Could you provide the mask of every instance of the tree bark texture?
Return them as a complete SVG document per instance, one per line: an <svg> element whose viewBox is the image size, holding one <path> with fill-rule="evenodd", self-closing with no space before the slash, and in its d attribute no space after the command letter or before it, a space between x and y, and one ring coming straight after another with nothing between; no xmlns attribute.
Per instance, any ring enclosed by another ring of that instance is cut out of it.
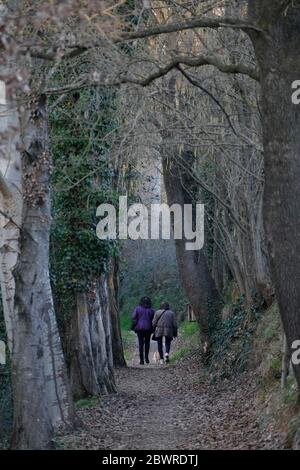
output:
<svg viewBox="0 0 300 470"><path fill-rule="evenodd" d="M10 198L4 198L3 205L5 211L9 211L9 218L3 221L1 256L1 280L6 321L10 339L14 412L12 447L20 449L41 449L50 448L53 431L60 425L73 426L77 421L69 387L63 354L54 311L49 276L49 237L51 218L51 202L50 185L51 155L49 147L46 102L44 95L32 101L22 116L21 126L19 115L13 106L9 111L9 121L13 119L14 129L9 122L7 132L14 131L13 159L8 158L6 176L12 189Z"/></svg>
<svg viewBox="0 0 300 470"><path fill-rule="evenodd" d="M275 287L288 348L292 345L293 341L300 338L300 236L300 136L299 132L300 120L300 106L292 103L292 82L300 79L299 43L300 19L300 8L291 2L284 10L280 1L256 1L250 4L250 13L266 33L252 33L251 37L255 50L261 73L261 105L264 147L265 185L263 207L264 226L269 250L272 277ZM294 371L300 390L300 365L294 365Z"/></svg>
<svg viewBox="0 0 300 470"><path fill-rule="evenodd" d="M109 300L110 304L110 313L112 329L112 347L114 366L119 367L126 367L126 362L124 356L119 313L119 286L118 259L114 257L110 261L108 279Z"/></svg>
<svg viewBox="0 0 300 470"><path fill-rule="evenodd" d="M77 293L76 297L75 308L70 321L70 328L67 333L68 339L67 353L71 386L74 398L78 399L90 396L95 396L116 391L114 379L113 366L113 361L110 311L108 287L105 275L102 275L100 278L92 282L88 291L84 293Z"/></svg>

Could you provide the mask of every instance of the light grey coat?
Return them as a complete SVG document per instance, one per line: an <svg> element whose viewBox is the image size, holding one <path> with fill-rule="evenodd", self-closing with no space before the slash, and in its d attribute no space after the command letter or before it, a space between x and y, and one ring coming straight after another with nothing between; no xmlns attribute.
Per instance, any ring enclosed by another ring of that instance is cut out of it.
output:
<svg viewBox="0 0 300 470"><path fill-rule="evenodd" d="M159 338L165 336L171 338L177 336L177 326L176 317L174 312L170 310L164 310L156 310L152 323L154 330L154 334L155 338Z"/></svg>

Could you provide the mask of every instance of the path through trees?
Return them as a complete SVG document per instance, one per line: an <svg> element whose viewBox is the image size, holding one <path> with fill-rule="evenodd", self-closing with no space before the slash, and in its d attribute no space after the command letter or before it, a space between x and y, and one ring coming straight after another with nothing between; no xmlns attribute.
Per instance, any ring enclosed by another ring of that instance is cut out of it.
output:
<svg viewBox="0 0 300 470"><path fill-rule="evenodd" d="M59 443L63 448L78 449L132 450L139 449L145 450L222 449L279 449L284 447L283 437L271 428L262 430L259 426L255 401L254 385L249 375L237 383L222 383L220 387L206 385L201 379L203 375L199 370L200 364L188 360L176 365L159 366L152 362L149 366L136 366L138 359L134 359L134 364L127 368L117 369L116 374L118 393L101 398L101 403L92 408L81 410L80 415L87 427L59 438Z"/></svg>

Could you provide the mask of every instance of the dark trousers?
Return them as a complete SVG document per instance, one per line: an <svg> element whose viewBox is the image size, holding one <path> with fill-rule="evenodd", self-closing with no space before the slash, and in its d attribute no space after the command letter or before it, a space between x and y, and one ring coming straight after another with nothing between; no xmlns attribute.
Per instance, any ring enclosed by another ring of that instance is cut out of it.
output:
<svg viewBox="0 0 300 470"><path fill-rule="evenodd" d="M139 344L139 349L140 361L144 363L144 356L147 363L149 360L150 341L151 337L151 332L150 332L146 330L140 330L142 331L137 331L138 340Z"/></svg>
<svg viewBox="0 0 300 470"><path fill-rule="evenodd" d="M158 350L160 357L160 359L162 359L164 358L163 349L163 337L159 337L157 341L158 346ZM165 347L166 353L168 353L169 354L171 346L172 338L166 337L165 337Z"/></svg>

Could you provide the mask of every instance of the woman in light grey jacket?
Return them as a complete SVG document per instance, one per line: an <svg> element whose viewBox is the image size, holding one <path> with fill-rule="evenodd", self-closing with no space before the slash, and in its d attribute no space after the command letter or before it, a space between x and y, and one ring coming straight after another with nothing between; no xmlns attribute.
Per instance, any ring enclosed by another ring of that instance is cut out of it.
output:
<svg viewBox="0 0 300 470"><path fill-rule="evenodd" d="M153 339L157 340L158 346L158 350L160 357L160 363L164 364L163 343L163 338L165 338L165 361L169 363L169 356L172 339L177 336L177 325L175 313L171 310L169 304L166 302L162 302L159 309L155 313L152 323L154 331Z"/></svg>

